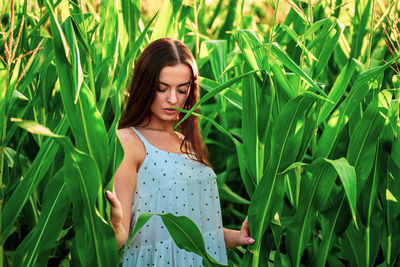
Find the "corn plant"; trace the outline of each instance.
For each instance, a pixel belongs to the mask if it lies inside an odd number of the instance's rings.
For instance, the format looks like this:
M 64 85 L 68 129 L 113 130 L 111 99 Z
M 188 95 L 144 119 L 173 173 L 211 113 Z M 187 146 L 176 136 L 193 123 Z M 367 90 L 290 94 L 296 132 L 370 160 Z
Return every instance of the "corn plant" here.
M 238 74 L 254 70 L 261 70 L 256 74 L 243 78 L 241 86 L 236 89 L 241 95 L 242 102 L 233 94 L 230 102 L 243 104 L 234 106 L 241 110 L 241 131 L 223 132 L 237 137 L 235 143 L 241 177 L 251 201 L 248 211 L 251 231 L 257 242 L 244 255 L 241 266 L 263 266 L 269 261 L 277 265 L 311 265 L 322 266 L 327 262 L 331 265 L 369 266 L 384 262 L 389 265 L 395 265 L 398 260 L 398 248 L 392 243 L 393 233 L 392 223 L 396 224 L 397 212 L 391 213 L 389 221 L 379 223 L 377 218 L 387 218 L 386 211 L 397 205 L 396 173 L 392 168 L 397 149 L 398 127 L 398 89 L 391 79 L 383 81 L 384 73 L 399 58 L 394 54 L 385 61 L 372 63 L 371 55 L 378 52 L 372 42 L 361 51 L 366 32 L 377 35 L 381 22 L 386 20 L 394 3 L 390 4 L 376 25 L 373 20 L 373 1 L 355 2 L 356 15 L 351 19 L 355 29 L 353 35 L 349 37 L 342 22 L 335 17 L 319 17 L 314 15 L 326 8 L 327 3 L 305 8 L 295 2 L 284 23 L 276 27 L 270 35 L 244 30 L 237 30 L 234 36 L 240 51 L 234 55 L 228 66 L 221 66 L 225 71 L 221 74 L 211 61 L 211 66 L 219 78 L 232 70 Z M 333 67 L 328 64 L 333 57 L 338 61 Z M 227 128 L 233 127 L 220 118 Z M 397 81 L 397 76 L 392 74 L 393 81 Z M 339 75 L 331 75 L 333 69 Z M 219 58 L 227 57 L 226 53 Z
M 112 188 L 113 176 L 123 156 L 116 134 L 124 90 L 137 57 L 145 45 L 159 37 L 170 36 L 184 41 L 192 50 L 197 59 L 200 71 L 201 97 L 197 106 L 185 113 L 200 117 L 202 132 L 210 151 L 210 159 L 216 172 L 226 227 L 238 229 L 247 214 L 255 245 L 228 250 L 229 266 L 366 266 L 379 265 L 396 266 L 399 262 L 399 210 L 400 186 L 399 100 L 400 72 L 397 64 L 400 38 L 398 27 L 399 4 L 395 1 L 260 1 L 250 4 L 245 1 L 165 1 L 157 14 L 143 13 L 149 3 L 145 1 L 32 1 L 2 1 L 1 9 L 0 72 L 0 173 L 0 266 L 66 265 L 81 266 L 118 266 L 120 261 L 113 232 L 108 222 L 108 210 L 104 190 Z M 207 252 L 200 232 L 188 218 L 164 214 L 144 214 L 136 224 L 130 239 L 151 216 L 160 216 L 179 247 L 201 255 L 205 266 L 219 266 Z M 267 26 L 255 21 L 264 10 L 274 10 Z M 279 12 L 284 4 L 288 11 L 283 18 Z M 200 114 L 192 113 L 200 105 Z

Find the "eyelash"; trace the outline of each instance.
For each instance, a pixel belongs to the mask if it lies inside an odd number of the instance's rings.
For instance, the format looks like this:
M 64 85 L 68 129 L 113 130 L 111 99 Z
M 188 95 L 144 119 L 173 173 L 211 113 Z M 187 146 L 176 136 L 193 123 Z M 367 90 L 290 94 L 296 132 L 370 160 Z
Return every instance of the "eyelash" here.
M 181 94 L 186 94 L 187 92 L 187 90 L 183 91 L 179 90 L 177 91 Z M 164 92 L 168 89 L 162 89 L 158 88 L 157 91 L 160 92 Z

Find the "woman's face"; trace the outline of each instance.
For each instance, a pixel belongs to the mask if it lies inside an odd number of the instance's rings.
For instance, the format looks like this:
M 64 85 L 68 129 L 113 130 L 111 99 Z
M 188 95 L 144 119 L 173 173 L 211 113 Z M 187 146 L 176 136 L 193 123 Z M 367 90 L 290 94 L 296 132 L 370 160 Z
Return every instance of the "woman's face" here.
M 151 105 L 150 109 L 152 113 L 152 122 L 154 119 L 164 121 L 172 121 L 178 116 L 179 112 L 173 109 L 170 109 L 170 107 L 183 108 L 187 98 L 189 94 L 190 84 L 191 86 L 192 73 L 191 68 L 185 64 L 180 63 L 174 66 L 167 66 L 161 69 L 159 77 L 159 83 L 155 98 Z

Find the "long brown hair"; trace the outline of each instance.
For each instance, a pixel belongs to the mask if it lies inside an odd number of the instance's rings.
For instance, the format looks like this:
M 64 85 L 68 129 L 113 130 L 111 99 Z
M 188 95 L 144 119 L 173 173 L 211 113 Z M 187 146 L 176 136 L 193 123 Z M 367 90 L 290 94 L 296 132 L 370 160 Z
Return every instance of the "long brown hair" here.
M 198 100 L 198 94 L 199 90 L 198 81 L 198 70 L 196 62 L 189 48 L 183 43 L 177 40 L 169 38 L 161 38 L 149 44 L 144 50 L 140 56 L 135 66 L 132 79 L 127 90 L 128 92 L 124 103 L 122 116 L 119 122 L 119 129 L 132 126 L 137 126 L 143 123 L 147 119 L 150 123 L 151 113 L 150 107 L 155 98 L 156 92 L 159 85 L 159 75 L 162 69 L 167 66 L 174 66 L 181 63 L 189 66 L 192 71 L 192 77 L 189 94 L 183 109 L 190 110 Z M 181 144 L 180 148 L 181 152 L 185 152 L 194 159 L 206 165 L 210 166 L 208 159 L 208 152 L 200 133 L 197 117 L 192 115 L 179 125 L 180 132 L 184 135 L 184 139 Z M 186 114 L 181 112 L 179 115 L 179 121 Z

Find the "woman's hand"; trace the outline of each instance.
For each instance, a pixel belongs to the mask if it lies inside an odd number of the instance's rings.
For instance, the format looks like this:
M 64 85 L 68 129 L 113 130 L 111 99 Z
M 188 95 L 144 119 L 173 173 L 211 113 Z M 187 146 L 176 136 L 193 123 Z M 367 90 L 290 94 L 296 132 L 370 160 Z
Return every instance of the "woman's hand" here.
M 248 223 L 248 218 L 247 215 L 243 223 L 242 224 L 241 229 L 239 233 L 238 242 L 239 240 L 239 245 L 250 245 L 254 243 L 255 241 L 250 235 L 250 231 Z
M 256 241 L 250 236 L 250 232 L 248 223 L 248 219 L 246 216 L 246 218 L 242 224 L 241 229 L 240 231 L 227 229 L 225 228 L 223 229 L 225 242 L 227 248 L 232 248 L 241 245 L 250 245 L 254 243 Z
M 240 232 L 240 244 L 243 245 L 250 245 L 254 243 L 255 241 L 250 235 L 250 231 L 248 223 L 248 218 L 247 215 L 243 223 L 242 224 Z
M 111 225 L 115 232 L 122 226 L 122 207 L 120 202 L 114 193 L 111 192 L 107 190 L 106 193 L 107 198 L 109 201 L 111 205 L 110 221 Z
M 107 190 L 106 193 L 107 198 L 111 204 L 110 223 L 115 233 L 117 245 L 118 249 L 119 249 L 123 246 L 127 239 L 129 234 L 127 230 L 123 226 L 122 220 L 123 216 L 123 211 L 121 203 L 115 194 Z

